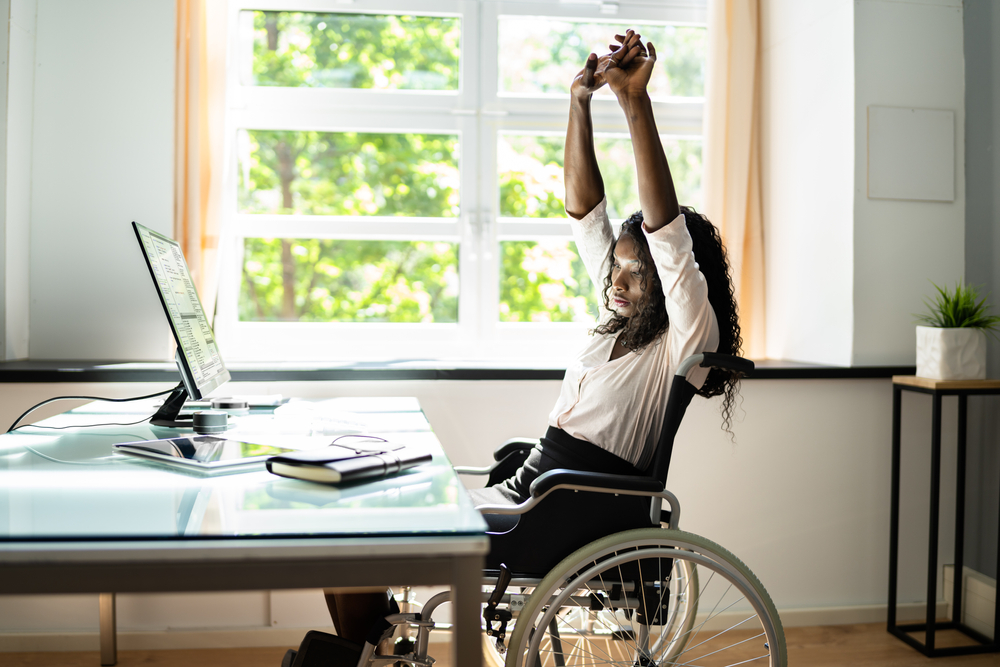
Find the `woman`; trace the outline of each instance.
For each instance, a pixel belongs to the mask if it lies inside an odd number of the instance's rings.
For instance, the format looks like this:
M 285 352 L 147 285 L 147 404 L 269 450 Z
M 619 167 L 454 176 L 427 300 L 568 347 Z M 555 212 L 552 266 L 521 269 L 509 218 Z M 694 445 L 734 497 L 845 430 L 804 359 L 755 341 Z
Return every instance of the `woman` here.
M 513 477 L 491 487 L 469 491 L 475 504 L 516 504 L 528 499 L 530 483 L 544 472 L 557 468 L 638 475 L 650 466 L 664 417 L 667 397 L 676 366 L 685 358 L 700 351 L 738 353 L 741 341 L 726 254 L 714 225 L 691 209 L 679 206 L 671 174 L 656 128 L 647 87 L 655 61 L 655 48 L 629 29 L 601 59 L 593 53 L 573 82 L 565 152 L 566 211 L 572 220 L 576 245 L 594 283 L 604 285 L 602 313 L 589 343 L 569 366 L 545 436 Z M 516 515 L 485 515 L 491 530 L 491 550 L 486 563 L 494 567 L 503 561 L 514 570 L 544 571 L 573 549 L 612 532 L 649 525 L 648 499 L 642 497 L 563 493 L 561 499 L 546 500 L 544 514 L 526 519 L 515 533 L 505 534 L 519 521 Z M 594 151 L 591 95 L 607 83 L 626 115 L 635 155 L 641 211 L 626 220 L 616 241 L 607 215 L 604 186 Z M 727 428 L 738 378 L 723 371 L 694 368 L 686 378 L 706 396 L 725 394 L 723 412 Z M 562 520 L 558 517 L 586 517 L 585 521 Z
M 545 437 L 511 478 L 491 487 L 469 491 L 475 504 L 518 504 L 527 498 L 530 483 L 541 473 L 556 468 L 638 475 L 651 463 L 674 370 L 685 357 L 704 351 L 738 352 L 741 342 L 727 259 L 717 231 L 704 217 L 678 204 L 672 178 L 655 125 L 647 87 L 655 60 L 655 48 L 629 29 L 606 56 L 591 55 L 573 83 L 565 153 L 566 210 L 573 222 L 576 244 L 594 283 L 604 285 L 602 316 L 588 344 L 569 367 Z M 544 512 L 531 519 L 539 528 L 505 534 L 519 519 L 508 515 L 485 515 L 492 533 L 488 566 L 504 562 L 514 570 L 544 570 L 574 548 L 612 532 L 649 525 L 648 498 L 564 493 L 551 495 Z M 607 83 L 625 112 L 635 154 L 641 211 L 626 220 L 616 241 L 607 215 L 604 187 L 595 153 L 590 102 L 593 93 Z M 361 643 L 372 618 L 389 612 L 386 594 L 339 594 L 329 591 L 326 598 L 340 635 Z M 694 368 L 686 377 L 704 396 L 725 395 L 723 414 L 728 427 L 737 378 L 722 371 Z M 349 621 L 357 622 L 357 630 L 346 627 Z

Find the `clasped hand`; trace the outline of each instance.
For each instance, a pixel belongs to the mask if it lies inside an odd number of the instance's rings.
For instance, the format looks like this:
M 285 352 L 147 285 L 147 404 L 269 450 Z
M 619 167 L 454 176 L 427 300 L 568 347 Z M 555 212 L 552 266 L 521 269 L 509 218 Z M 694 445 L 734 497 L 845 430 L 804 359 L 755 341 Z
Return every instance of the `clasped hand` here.
M 578 73 L 571 86 L 571 95 L 576 98 L 588 98 L 606 83 L 620 101 L 637 94 L 645 94 L 656 58 L 655 49 L 652 43 L 642 44 L 640 35 L 630 29 L 623 35 L 615 35 L 615 40 L 619 43 L 609 45 L 610 53 L 601 56 L 591 53 L 583 70 Z

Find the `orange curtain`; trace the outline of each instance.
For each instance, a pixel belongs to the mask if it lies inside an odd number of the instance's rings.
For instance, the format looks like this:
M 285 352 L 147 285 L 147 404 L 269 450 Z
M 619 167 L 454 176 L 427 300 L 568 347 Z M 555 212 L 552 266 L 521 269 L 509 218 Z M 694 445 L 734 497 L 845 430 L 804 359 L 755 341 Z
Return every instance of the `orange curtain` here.
M 176 28 L 175 190 L 174 233 L 182 247 L 205 310 L 213 319 L 218 288 L 218 260 L 221 211 L 223 117 L 225 96 L 225 2 L 221 0 L 176 0 L 177 23 Z
M 708 16 L 708 65 L 704 137 L 704 189 L 706 214 L 719 227 L 729 253 L 740 313 L 745 355 L 754 358 L 765 357 L 764 251 L 761 194 L 760 138 L 761 103 L 760 0 L 710 0 Z

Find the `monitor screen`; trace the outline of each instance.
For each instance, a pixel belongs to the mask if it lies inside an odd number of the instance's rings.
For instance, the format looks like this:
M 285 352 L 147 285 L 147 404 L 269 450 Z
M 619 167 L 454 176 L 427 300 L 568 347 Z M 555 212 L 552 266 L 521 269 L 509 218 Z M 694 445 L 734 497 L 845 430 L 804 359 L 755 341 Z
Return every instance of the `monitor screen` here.
M 186 393 L 193 399 L 199 399 L 229 380 L 230 376 L 219 351 L 212 328 L 203 309 L 180 246 L 175 240 L 133 222 L 133 226 L 141 246 L 148 267 L 175 338 L 177 349 L 176 359 Z

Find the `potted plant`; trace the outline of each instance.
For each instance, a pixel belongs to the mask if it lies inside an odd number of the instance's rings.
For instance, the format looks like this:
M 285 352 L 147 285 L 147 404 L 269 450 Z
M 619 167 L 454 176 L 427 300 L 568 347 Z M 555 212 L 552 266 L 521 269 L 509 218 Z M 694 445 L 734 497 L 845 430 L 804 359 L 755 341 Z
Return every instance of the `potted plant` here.
M 986 297 L 979 298 L 977 286 L 964 285 L 960 280 L 952 291 L 933 284 L 938 293 L 933 301 L 924 300 L 929 310 L 916 318 L 922 325 L 916 326 L 917 342 L 917 376 L 940 380 L 986 379 L 986 334 L 997 338 L 997 331 L 1000 326 L 1000 315 L 989 315 Z

